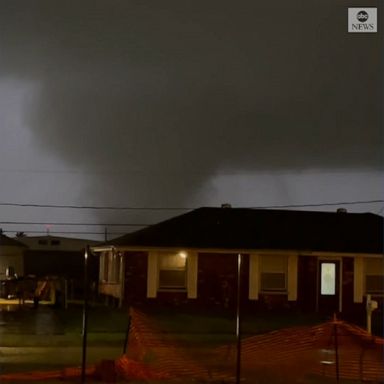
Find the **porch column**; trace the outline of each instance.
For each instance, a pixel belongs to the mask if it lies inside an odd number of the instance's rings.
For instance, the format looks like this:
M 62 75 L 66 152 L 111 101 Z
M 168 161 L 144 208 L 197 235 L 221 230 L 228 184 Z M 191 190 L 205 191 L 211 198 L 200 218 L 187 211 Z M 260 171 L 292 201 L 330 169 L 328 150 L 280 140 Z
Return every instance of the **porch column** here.
M 100 254 L 99 261 L 99 281 L 101 281 L 105 280 L 105 252 L 101 252 Z
M 157 286 L 158 274 L 157 253 L 155 252 L 148 252 L 148 258 L 147 279 L 147 298 L 156 298 L 157 296 Z
M 354 258 L 354 264 L 354 303 L 361 303 L 363 302 L 364 280 L 364 261 L 363 257 L 359 256 Z
M 188 252 L 187 265 L 187 295 L 188 299 L 196 299 L 197 297 L 197 290 L 198 268 L 198 257 L 197 252 Z
M 287 285 L 288 291 L 288 300 L 291 301 L 297 301 L 297 297 L 298 265 L 298 255 L 289 255 L 288 258 L 288 287 Z
M 119 308 L 122 308 L 124 298 L 125 284 L 125 257 L 123 252 L 118 255 L 118 257 L 120 258 L 119 281 L 120 285 L 119 304 Z
M 260 255 L 256 254 L 250 254 L 249 257 L 249 299 L 252 300 L 258 300 L 259 296 L 259 287 L 260 265 Z

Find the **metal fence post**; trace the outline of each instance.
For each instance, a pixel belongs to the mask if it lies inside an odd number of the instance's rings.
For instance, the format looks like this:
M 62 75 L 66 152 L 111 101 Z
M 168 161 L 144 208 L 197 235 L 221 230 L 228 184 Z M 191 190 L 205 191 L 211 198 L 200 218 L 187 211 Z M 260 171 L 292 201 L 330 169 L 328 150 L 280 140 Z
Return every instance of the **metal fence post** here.
M 128 322 L 125 337 L 123 349 L 123 354 L 125 354 L 126 353 L 129 340 L 129 336 L 131 325 L 131 315 L 128 316 Z
M 88 245 L 85 250 L 84 257 L 84 289 L 83 296 L 84 294 L 83 315 L 83 322 L 82 335 L 83 339 L 82 348 L 82 360 L 81 381 L 84 384 L 86 380 L 86 360 L 87 338 L 87 329 L 88 307 L 88 262 L 89 252 L 90 250 Z
M 241 300 L 241 268 L 242 256 L 239 252 L 238 256 L 237 271 L 237 300 L 236 323 L 236 329 L 237 345 L 236 368 L 236 384 L 240 384 L 241 370 L 241 314 L 240 310 L 241 308 L 240 304 Z
M 339 348 L 338 341 L 338 336 L 337 319 L 334 323 L 334 334 L 335 352 L 335 360 L 336 378 L 336 382 L 339 383 L 339 355 L 338 346 Z

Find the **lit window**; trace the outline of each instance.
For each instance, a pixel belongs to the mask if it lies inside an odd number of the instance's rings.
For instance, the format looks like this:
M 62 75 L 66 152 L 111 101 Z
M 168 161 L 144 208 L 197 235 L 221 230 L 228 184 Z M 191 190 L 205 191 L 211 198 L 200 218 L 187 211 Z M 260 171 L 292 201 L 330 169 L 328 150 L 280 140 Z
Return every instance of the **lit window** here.
M 159 253 L 159 289 L 186 289 L 186 270 L 187 258 L 185 253 Z
M 321 263 L 321 295 L 335 295 L 336 293 L 336 264 L 334 263 Z
M 286 291 L 287 261 L 287 257 L 278 255 L 263 255 L 261 261 L 261 291 Z

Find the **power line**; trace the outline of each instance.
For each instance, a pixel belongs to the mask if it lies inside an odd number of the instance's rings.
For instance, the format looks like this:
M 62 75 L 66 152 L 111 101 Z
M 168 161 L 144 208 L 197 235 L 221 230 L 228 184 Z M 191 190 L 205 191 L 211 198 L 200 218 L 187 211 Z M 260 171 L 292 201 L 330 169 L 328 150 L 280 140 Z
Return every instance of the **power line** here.
M 196 209 L 200 207 L 143 207 L 121 206 L 97 206 L 75 205 L 44 204 L 20 203 L 9 203 L 5 202 L 0 204 L 0 206 L 25 207 L 40 208 L 53 208 L 76 209 L 103 210 L 121 210 L 144 211 L 187 211 Z M 347 205 L 367 204 L 384 203 L 384 199 L 379 199 L 375 200 L 360 200 L 350 201 L 328 202 L 304 204 L 275 205 L 249 207 L 249 208 L 260 209 L 287 208 L 316 207 L 326 206 Z
M 150 225 L 150 224 L 128 223 L 108 223 L 110 224 L 104 223 L 80 223 L 58 222 L 25 222 L 19 221 L 21 222 L 15 221 L 0 221 L 0 224 L 19 225 L 44 225 L 51 226 L 55 225 L 60 226 L 58 225 L 67 226 L 94 226 L 111 227 L 115 226 L 132 227 L 145 227 Z
M 383 203 L 384 201 L 384 200 L 368 200 L 364 201 L 360 201 L 338 202 L 321 203 L 305 204 L 301 204 L 281 205 L 265 206 L 251 207 L 249 208 L 259 209 L 268 208 L 266 209 L 281 208 L 293 208 L 314 207 L 329 206 L 350 205 L 364 204 Z
M 39 208 L 54 208 L 77 209 L 102 210 L 134 210 L 141 211 L 145 210 L 150 211 L 171 211 L 178 210 L 183 211 L 197 209 L 195 208 L 168 207 L 128 207 L 120 206 L 122 207 L 116 206 L 96 206 L 68 205 L 46 204 L 41 204 L 19 203 L 0 203 L 0 206 L 26 207 Z
M 105 232 L 101 232 L 81 231 L 49 231 L 49 234 L 80 234 L 99 235 L 105 235 Z M 111 235 L 124 235 L 128 232 L 108 232 L 108 236 Z M 34 234 L 38 234 L 42 233 L 43 234 L 47 234 L 47 232 L 45 231 L 26 231 L 27 234 L 34 233 Z M 4 230 L 3 229 L 2 233 L 16 233 L 20 231 Z

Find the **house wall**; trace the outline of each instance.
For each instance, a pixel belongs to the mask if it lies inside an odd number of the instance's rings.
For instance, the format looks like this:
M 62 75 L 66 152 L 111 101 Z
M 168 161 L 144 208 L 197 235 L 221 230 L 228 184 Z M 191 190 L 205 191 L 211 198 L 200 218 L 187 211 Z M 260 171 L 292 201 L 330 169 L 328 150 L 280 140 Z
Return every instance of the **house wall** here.
M 200 304 L 222 306 L 227 307 L 235 305 L 237 292 L 237 276 L 238 254 L 208 253 L 198 253 L 198 285 L 197 289 L 198 295 L 197 299 Z M 241 278 L 241 295 L 243 302 L 247 302 L 249 287 L 249 255 L 242 255 Z
M 298 306 L 303 310 L 307 312 L 312 312 L 316 310 L 317 281 L 317 257 L 313 256 L 298 256 Z
M 296 253 L 261 252 L 242 255 L 241 286 L 242 308 L 252 310 L 265 309 L 270 310 L 296 308 L 309 312 L 315 312 L 318 308 L 319 279 L 318 274 L 320 260 L 338 260 L 340 267 L 340 297 L 343 316 L 365 316 L 364 265 L 365 256 L 347 256 L 327 254 L 318 255 L 308 254 L 300 255 Z M 208 252 L 196 252 L 188 251 L 190 264 L 187 276 L 187 286 L 185 290 L 158 290 L 158 275 L 157 252 L 136 252 L 130 251 L 124 253 L 124 259 L 126 263 L 124 281 L 100 282 L 100 292 L 119 298 L 122 285 L 124 294 L 124 303 L 141 303 L 145 302 L 168 303 L 186 303 L 204 306 L 232 307 L 236 302 L 237 286 L 237 271 L 238 253 Z M 284 256 L 286 260 L 286 289 L 278 291 L 263 291 L 261 287 L 262 257 L 269 258 L 275 256 Z M 268 263 L 269 267 L 274 271 L 273 263 Z M 281 261 L 276 264 L 276 272 Z M 377 300 L 382 300 L 382 295 Z
M 147 279 L 148 257 L 148 252 L 125 252 L 124 255 L 125 263 L 124 286 L 124 303 L 131 304 L 138 303 L 142 303 L 146 301 L 147 297 Z
M 329 258 L 332 260 L 337 259 L 340 261 L 341 271 L 340 295 L 341 305 L 341 311 L 345 318 L 364 318 L 366 314 L 365 305 L 366 300 L 365 279 L 365 262 L 370 257 L 357 255 L 355 256 L 343 256 L 330 254 L 327 256 L 319 256 L 303 255 L 298 257 L 298 306 L 305 311 L 311 312 L 317 310 L 317 305 L 316 298 L 318 294 L 319 286 L 318 276 L 319 260 L 325 260 Z M 383 295 L 372 295 L 372 298 L 379 302 L 379 307 L 383 306 Z M 380 273 L 384 276 L 384 271 L 377 271 Z
M 251 253 L 250 258 L 248 307 L 254 309 L 271 310 L 294 307 L 297 300 L 297 254 L 293 253 L 284 253 L 277 251 L 273 252 L 267 252 Z M 265 276 L 280 275 L 280 278 L 276 281 L 271 285 L 271 277 L 268 278 L 269 283 L 266 284 Z
M 350 314 L 352 315 L 359 310 L 358 306 L 354 302 L 354 257 L 342 257 L 342 279 L 341 283 L 342 287 L 342 312 L 346 314 Z
M 84 253 L 77 251 L 58 251 L 50 250 L 52 251 L 28 250 L 25 254 L 25 275 L 31 274 L 42 277 L 50 275 L 60 276 L 70 278 L 78 278 L 82 279 L 84 274 Z M 97 258 L 88 258 L 89 264 L 92 264 L 89 269 L 90 275 L 94 279 L 97 275 L 97 269 L 95 265 Z
M 6 269 L 9 267 L 13 267 L 15 272 L 18 276 L 24 276 L 24 263 L 23 248 L 12 246 L 0 246 L 0 280 L 6 279 Z
M 300 308 L 307 312 L 316 311 L 319 309 L 318 297 L 320 288 L 319 277 L 319 261 L 326 261 L 328 257 L 330 260 L 339 260 L 341 269 L 340 274 L 341 280 L 339 288 L 340 290 L 340 294 L 338 298 L 340 307 L 343 312 L 350 312 L 354 305 L 354 257 L 345 257 L 335 256 L 331 255 L 325 256 L 318 257 L 320 256 L 303 255 L 299 256 L 298 267 L 299 272 L 298 275 L 298 304 Z
M 26 250 L 24 258 L 24 276 L 33 275 L 40 279 L 48 276 L 61 278 L 67 280 L 68 299 L 79 299 L 83 298 L 84 290 L 84 253 L 80 251 L 42 250 Z M 99 271 L 98 260 L 98 256 L 90 255 L 87 260 L 88 281 L 91 287 L 91 291 L 95 293 L 95 284 L 97 284 Z

